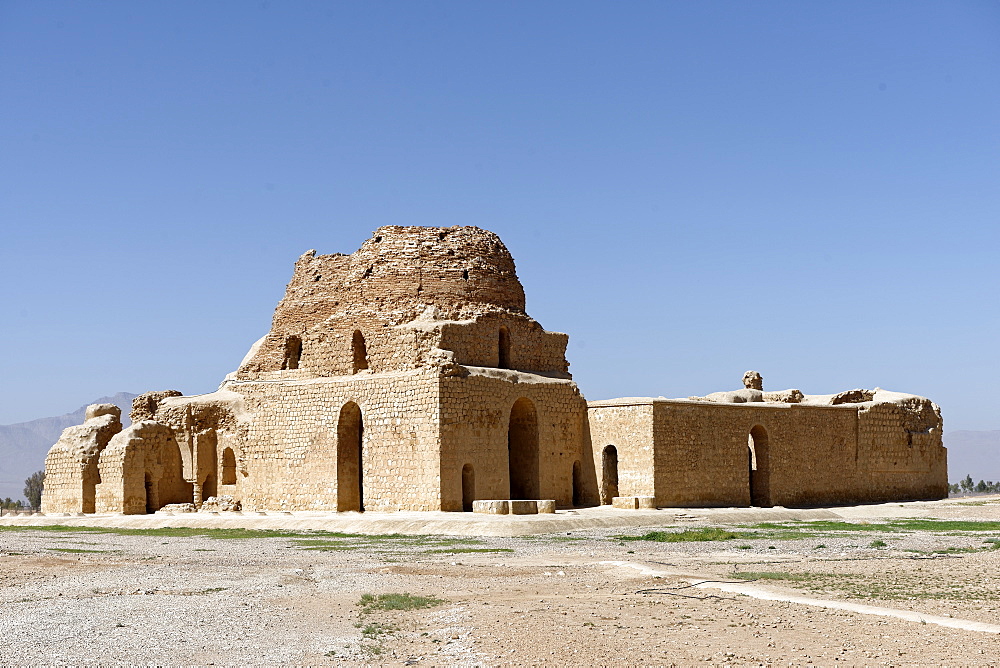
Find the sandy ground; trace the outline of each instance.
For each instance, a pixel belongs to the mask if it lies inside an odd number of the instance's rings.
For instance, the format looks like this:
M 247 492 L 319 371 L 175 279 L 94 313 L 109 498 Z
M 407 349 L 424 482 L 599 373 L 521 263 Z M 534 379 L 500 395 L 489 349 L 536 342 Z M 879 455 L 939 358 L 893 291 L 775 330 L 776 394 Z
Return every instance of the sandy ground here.
M 3 518 L 0 522 L 0 664 L 438 665 L 804 665 L 997 665 L 1000 661 L 1000 633 L 940 626 L 934 618 L 981 624 L 1000 632 L 1000 550 L 989 549 L 1000 530 L 808 531 L 790 538 L 759 528 L 727 541 L 676 543 L 622 540 L 617 536 L 642 534 L 656 526 L 670 531 L 721 526 L 742 533 L 761 516 L 736 512 L 660 511 L 640 526 L 608 527 L 607 512 L 595 509 L 544 525 L 550 532 L 519 536 L 389 534 L 373 516 L 370 535 L 331 536 L 305 533 L 280 537 L 228 538 L 39 530 L 55 523 L 94 526 L 98 518 Z M 831 510 L 832 515 L 862 523 L 905 517 L 1000 521 L 1000 498 Z M 424 609 L 366 611 L 358 604 L 364 594 L 410 593 L 443 601 Z M 918 613 L 915 620 L 822 607 L 825 601 L 856 603 L 887 610 Z M 806 597 L 812 604 L 758 598 L 712 587 L 728 583 L 778 597 Z M 137 529 L 154 518 L 118 518 L 102 522 Z M 238 526 L 246 520 L 222 517 L 213 519 L 214 526 Z M 158 524 L 179 524 L 180 520 L 158 518 Z

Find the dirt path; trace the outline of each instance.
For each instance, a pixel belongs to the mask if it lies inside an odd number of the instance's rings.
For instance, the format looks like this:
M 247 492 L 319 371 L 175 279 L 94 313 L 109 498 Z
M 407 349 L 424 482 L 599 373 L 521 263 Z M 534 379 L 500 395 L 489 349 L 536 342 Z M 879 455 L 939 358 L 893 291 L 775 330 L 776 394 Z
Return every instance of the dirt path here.
M 665 665 L 716 664 L 995 665 L 1000 661 L 1000 551 L 990 548 L 1000 531 L 951 524 L 947 530 L 855 530 L 795 528 L 794 538 L 765 528 L 756 535 L 727 524 L 741 537 L 712 542 L 666 543 L 620 540 L 617 535 L 642 533 L 645 529 L 595 529 L 525 537 L 458 537 L 302 535 L 244 538 L 166 535 L 160 530 L 138 531 L 136 535 L 26 529 L 0 524 L 0 659 L 3 664 L 68 663 L 318 665 Z M 362 609 L 363 594 L 405 593 L 444 601 L 413 610 Z M 996 507 L 942 507 L 941 517 L 996 518 Z M 670 531 L 718 526 L 704 521 L 663 527 Z

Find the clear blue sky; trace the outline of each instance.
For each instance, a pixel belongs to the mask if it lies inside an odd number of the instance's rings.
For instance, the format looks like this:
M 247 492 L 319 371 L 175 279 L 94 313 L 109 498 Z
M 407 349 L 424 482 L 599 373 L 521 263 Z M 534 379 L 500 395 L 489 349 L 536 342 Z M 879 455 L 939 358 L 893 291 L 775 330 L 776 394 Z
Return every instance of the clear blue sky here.
M 307 249 L 350 253 L 380 224 L 478 225 L 500 233 L 517 262 L 531 314 L 548 329 L 569 332 L 571 369 L 587 398 L 699 394 L 737 387 L 745 369 L 759 369 L 769 390 L 796 387 L 809 394 L 875 386 L 927 395 L 942 405 L 947 429 L 1000 429 L 1000 216 L 1000 3 L 994 2 L 15 2 L 0 2 L 0 424 L 66 412 L 104 394 L 173 388 L 188 393 L 211 392 L 267 328 L 296 258 Z

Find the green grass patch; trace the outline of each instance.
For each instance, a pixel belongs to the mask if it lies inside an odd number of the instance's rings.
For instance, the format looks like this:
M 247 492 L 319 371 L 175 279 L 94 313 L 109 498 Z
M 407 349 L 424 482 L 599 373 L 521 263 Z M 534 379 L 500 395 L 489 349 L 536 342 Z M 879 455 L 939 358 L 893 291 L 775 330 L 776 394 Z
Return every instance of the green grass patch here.
M 397 534 L 375 535 L 342 534 L 317 538 L 300 538 L 293 541 L 293 546 L 304 550 L 327 551 L 347 551 L 371 548 L 385 548 L 410 551 L 417 548 L 448 548 L 455 546 L 480 545 L 484 541 L 473 538 L 457 538 L 421 535 L 405 535 Z M 450 549 L 440 549 L 442 553 Z
M 300 537 L 308 535 L 319 535 L 324 532 L 298 532 L 278 530 L 255 530 L 236 528 L 219 529 L 184 527 L 170 527 L 135 529 L 115 527 L 100 527 L 57 525 L 35 525 L 33 526 L 0 526 L 0 531 L 27 531 L 104 534 L 127 536 L 174 537 L 206 537 L 216 539 L 239 539 Z
M 734 578 L 744 580 L 770 580 L 793 581 L 799 582 L 813 579 L 812 574 L 808 573 L 774 572 L 776 571 L 748 571 L 746 572 L 735 572 L 732 574 Z
M 941 520 L 933 519 L 903 519 L 890 522 L 901 529 L 911 531 L 926 531 L 941 532 L 945 531 L 958 532 L 971 532 L 1000 531 L 1000 521 Z
M 869 547 L 874 548 L 878 548 L 887 547 L 887 542 L 877 539 L 872 541 L 869 545 Z
M 829 520 L 770 522 L 747 525 L 746 529 L 754 532 L 756 538 L 779 540 L 800 540 L 841 535 L 849 533 L 880 533 L 927 532 L 954 535 L 961 535 L 968 532 L 1000 531 L 1000 522 L 993 521 L 941 520 L 933 519 L 905 518 L 894 520 L 875 522 L 853 522 Z
M 720 541 L 752 537 L 744 533 L 739 533 L 719 528 L 702 528 L 677 531 L 652 531 L 639 536 L 615 536 L 616 539 L 624 541 L 645 541 L 674 543 L 675 542 L 689 542 Z
M 805 590 L 814 595 L 843 597 L 851 599 L 898 601 L 925 600 L 965 601 L 1000 601 L 1000 592 L 976 579 L 957 581 L 949 577 L 930 577 L 922 573 L 885 575 L 877 579 L 861 574 L 845 573 L 761 571 L 733 572 L 732 578 L 750 581 L 770 580 L 794 583 L 796 588 Z
M 455 545 L 475 545 L 484 543 L 480 539 L 426 535 L 384 534 L 361 534 L 332 531 L 312 530 L 295 531 L 262 529 L 171 527 L 135 529 L 125 528 L 58 525 L 0 526 L 0 531 L 30 531 L 54 533 L 72 533 L 105 534 L 124 536 L 144 536 L 166 538 L 184 538 L 199 537 L 224 540 L 289 538 L 294 539 L 294 547 L 329 551 L 354 550 L 388 544 L 403 549 L 414 547 L 445 547 Z
M 447 548 L 424 550 L 424 553 L 429 554 L 433 554 L 437 553 L 444 554 L 483 553 L 511 553 L 516 550 L 509 548 L 481 548 L 459 547 L 453 547 L 451 548 Z
M 445 600 L 430 596 L 415 596 L 408 593 L 377 594 L 364 594 L 356 605 L 361 608 L 362 615 L 381 610 L 383 611 L 398 610 L 405 611 L 428 608 L 443 604 Z
M 377 622 L 370 622 L 366 624 L 357 624 L 356 627 L 361 628 L 362 637 L 366 640 L 379 641 L 383 636 L 395 633 L 398 629 L 397 625 Z

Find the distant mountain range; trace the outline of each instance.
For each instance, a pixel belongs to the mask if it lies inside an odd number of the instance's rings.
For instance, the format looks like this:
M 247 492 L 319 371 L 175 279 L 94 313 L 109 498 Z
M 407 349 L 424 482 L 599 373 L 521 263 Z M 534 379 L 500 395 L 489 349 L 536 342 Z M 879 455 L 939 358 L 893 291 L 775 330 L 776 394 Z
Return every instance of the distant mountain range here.
M 0 498 L 24 499 L 23 491 L 25 479 L 35 472 L 44 468 L 44 463 L 48 450 L 59 438 L 64 428 L 84 423 L 86 405 L 72 412 L 54 417 L 43 418 L 16 424 L 0 425 Z M 88 403 L 113 403 L 122 408 L 122 422 L 126 427 L 130 424 L 128 417 L 131 407 L 132 399 L 139 395 L 120 392 L 114 395 L 100 398 Z
M 24 480 L 34 472 L 44 468 L 44 460 L 49 448 L 56 442 L 65 428 L 84 423 L 85 406 L 70 413 L 16 424 L 0 425 L 0 498 L 23 499 Z M 976 482 L 980 480 L 1000 481 L 1000 430 L 987 431 L 955 431 L 944 434 L 944 442 L 948 450 L 948 482 L 957 482 L 970 474 Z M 135 394 L 121 392 L 112 396 L 99 398 L 89 403 L 113 403 L 122 408 L 122 420 L 125 427 L 130 424 L 128 417 Z

